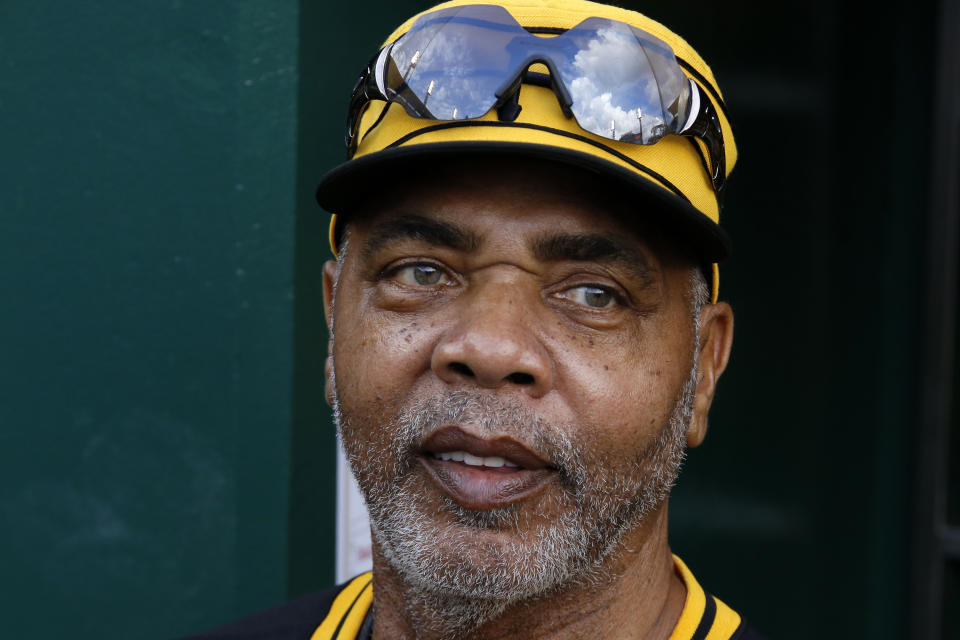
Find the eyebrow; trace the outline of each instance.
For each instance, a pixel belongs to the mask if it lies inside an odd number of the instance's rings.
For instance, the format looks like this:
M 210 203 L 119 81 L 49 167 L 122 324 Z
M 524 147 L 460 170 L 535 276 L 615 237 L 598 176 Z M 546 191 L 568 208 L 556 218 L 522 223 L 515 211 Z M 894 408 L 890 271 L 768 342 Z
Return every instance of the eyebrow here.
M 578 261 L 582 262 L 599 261 L 615 263 L 621 265 L 646 282 L 650 281 L 657 270 L 650 262 L 644 252 L 614 236 L 606 234 L 547 233 L 535 238 L 530 246 L 535 259 L 544 262 Z M 412 240 L 463 252 L 477 251 L 484 243 L 480 235 L 452 223 L 414 214 L 405 214 L 378 223 L 372 231 L 362 253 L 364 258 L 369 258 L 376 252 L 391 243 Z
M 546 262 L 575 261 L 600 261 L 616 263 L 626 268 L 645 281 L 649 281 L 657 270 L 650 262 L 646 254 L 638 248 L 626 244 L 618 238 L 604 234 L 575 234 L 558 233 L 540 236 L 532 243 L 533 254 L 538 260 Z
M 470 252 L 479 249 L 482 243 L 480 236 L 456 225 L 415 214 L 406 214 L 385 221 L 375 226 L 363 251 L 364 256 L 369 256 L 391 243 L 407 240 L 413 240 L 464 252 Z

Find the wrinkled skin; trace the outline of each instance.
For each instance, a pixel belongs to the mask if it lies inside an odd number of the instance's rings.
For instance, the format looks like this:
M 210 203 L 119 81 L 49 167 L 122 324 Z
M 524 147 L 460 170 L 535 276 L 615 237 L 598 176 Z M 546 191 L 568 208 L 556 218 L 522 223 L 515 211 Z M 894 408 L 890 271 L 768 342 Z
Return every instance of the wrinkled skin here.
M 475 414 L 460 416 L 456 424 L 429 424 L 406 449 L 397 451 L 398 417 L 447 397 L 492 398 L 493 406 L 510 406 L 506 414 L 547 425 L 568 441 L 590 476 L 625 478 L 643 483 L 696 364 L 688 399 L 685 442 L 692 447 L 702 442 L 717 379 L 727 364 L 732 336 L 732 311 L 723 303 L 703 307 L 698 342 L 689 301 L 691 262 L 654 233 L 627 222 L 634 213 L 589 197 L 589 185 L 573 174 L 521 166 L 484 170 L 432 172 L 429 183 L 391 189 L 389 202 L 372 200 L 350 216 L 349 247 L 342 265 L 326 264 L 324 278 L 328 315 L 335 329 L 328 366 L 328 397 L 337 404 L 345 447 L 368 500 L 395 482 L 416 499 L 416 514 L 439 532 L 431 551 L 452 573 L 481 573 L 532 545 L 546 523 L 559 522 L 579 501 L 597 509 L 583 512 L 593 519 L 607 500 L 631 505 L 632 495 L 613 496 L 630 482 L 577 498 L 563 475 L 558 450 L 530 426 L 497 422 L 484 428 Z M 683 586 L 673 574 L 666 534 L 666 501 L 658 501 L 641 511 L 618 510 L 618 545 L 587 549 L 606 581 L 571 581 L 500 608 L 492 619 L 478 619 L 477 637 L 578 637 L 586 627 L 594 637 L 668 637 L 683 604 Z M 374 529 L 376 637 L 443 637 L 468 630 L 424 625 L 423 618 L 437 618 L 442 586 L 435 589 L 403 569 L 389 540 Z M 428 438 L 444 425 L 485 441 L 503 437 L 530 466 L 538 466 L 530 492 L 505 492 L 497 477 L 436 460 L 437 443 Z

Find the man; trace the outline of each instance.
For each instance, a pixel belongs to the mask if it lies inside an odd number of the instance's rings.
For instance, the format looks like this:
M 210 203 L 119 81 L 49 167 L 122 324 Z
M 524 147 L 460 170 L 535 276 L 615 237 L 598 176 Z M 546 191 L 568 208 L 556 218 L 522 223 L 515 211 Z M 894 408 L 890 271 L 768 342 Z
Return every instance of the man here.
M 352 95 L 347 142 L 351 159 L 322 179 L 317 198 L 334 215 L 330 239 L 340 258 L 324 267 L 324 292 L 331 333 L 327 391 L 344 447 L 371 514 L 373 573 L 205 636 L 257 638 L 580 638 L 715 639 L 759 637 L 732 609 L 704 591 L 667 543 L 667 500 L 687 447 L 702 442 L 717 381 L 727 364 L 734 326 L 731 308 L 717 299 L 717 263 L 727 251 L 726 237 L 720 229 L 718 197 L 737 152 L 717 86 L 708 67 L 680 37 L 638 13 L 576 0 L 552 2 L 446 3 L 401 25 L 371 61 Z

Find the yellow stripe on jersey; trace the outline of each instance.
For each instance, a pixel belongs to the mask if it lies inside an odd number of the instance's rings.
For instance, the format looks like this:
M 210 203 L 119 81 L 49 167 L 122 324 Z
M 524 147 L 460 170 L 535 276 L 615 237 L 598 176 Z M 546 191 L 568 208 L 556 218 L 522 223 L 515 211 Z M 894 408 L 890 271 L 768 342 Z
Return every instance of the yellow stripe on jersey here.
M 734 611 L 724 603 L 712 596 L 716 604 L 716 616 L 710 631 L 705 640 L 728 640 L 738 628 L 741 622 L 741 617 Z
M 705 592 L 682 560 L 674 555 L 673 559 L 676 572 L 686 586 L 686 599 L 679 619 L 669 640 L 691 640 L 695 637 L 704 640 L 728 640 L 742 623 L 740 616 L 721 601 Z M 336 597 L 327 616 L 312 636 L 310 640 L 355 640 L 373 600 L 372 573 L 368 572 L 353 579 Z M 708 609 L 714 609 L 715 613 L 712 622 L 703 618 Z
M 372 572 L 367 572 L 356 577 L 340 592 L 334 601 L 326 617 L 311 637 L 311 640 L 322 640 L 351 639 L 355 638 L 372 601 Z
M 676 572 L 684 583 L 686 588 L 686 600 L 679 619 L 671 635 L 669 640 L 688 640 L 692 638 L 699 625 L 705 610 L 706 602 L 706 595 L 690 571 L 680 558 L 675 555 L 673 557 Z
M 741 619 L 739 615 L 718 599 L 706 594 L 684 562 L 674 554 L 673 558 L 676 571 L 684 583 L 687 591 L 686 600 L 679 620 L 669 640 L 691 640 L 700 625 L 707 606 L 707 597 L 711 598 L 715 604 L 716 613 L 709 631 L 705 636 L 700 636 L 707 640 L 728 640 L 740 624 Z

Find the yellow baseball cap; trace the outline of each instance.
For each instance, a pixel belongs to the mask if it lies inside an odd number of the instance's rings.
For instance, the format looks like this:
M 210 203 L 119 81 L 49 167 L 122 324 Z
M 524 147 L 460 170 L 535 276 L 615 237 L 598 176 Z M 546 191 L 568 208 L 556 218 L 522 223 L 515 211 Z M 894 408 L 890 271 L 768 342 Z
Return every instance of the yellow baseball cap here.
M 638 215 L 664 216 L 662 221 L 681 231 L 680 242 L 689 245 L 713 270 L 712 299 L 717 300 L 719 274 L 715 263 L 727 256 L 730 241 L 719 225 L 720 202 L 707 160 L 711 150 L 702 140 L 684 135 L 666 135 L 651 145 L 614 140 L 584 129 L 558 99 L 558 94 L 550 87 L 524 83 L 519 93 L 519 113 L 507 122 L 499 117 L 496 108 L 477 118 L 442 122 L 411 116 L 397 101 L 371 100 L 357 122 L 355 148 L 351 158 L 323 176 L 317 190 L 318 204 L 331 213 L 330 240 L 335 254 L 338 216 L 348 213 L 356 195 L 376 184 L 375 175 L 414 162 L 474 153 L 507 154 L 578 167 L 604 175 L 624 188 L 624 197 L 638 196 Z M 722 138 L 722 163 L 711 157 L 712 165 L 722 167 L 721 182 L 736 164 L 737 150 L 718 86 L 709 67 L 684 40 L 664 26 L 636 12 L 584 0 L 519 0 L 481 3 L 503 7 L 523 29 L 542 37 L 558 36 L 589 18 L 602 18 L 627 24 L 660 40 L 672 49 L 681 70 L 713 109 L 715 125 Z M 419 17 L 445 9 L 479 4 L 474 0 L 453 0 L 413 16 L 386 39 L 385 47 L 406 35 Z M 530 71 L 550 72 L 542 63 L 534 63 Z

